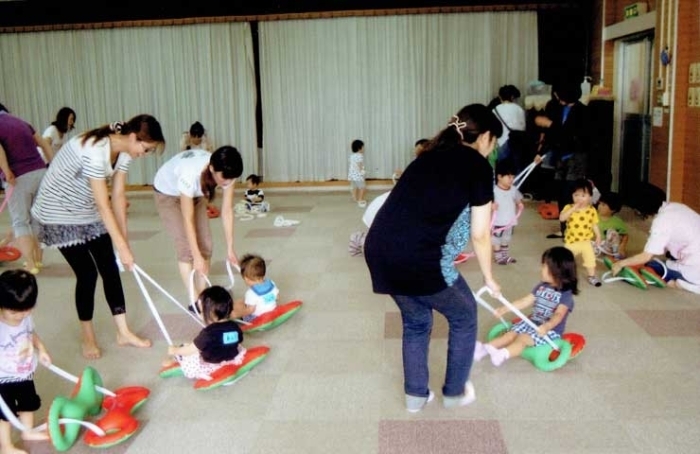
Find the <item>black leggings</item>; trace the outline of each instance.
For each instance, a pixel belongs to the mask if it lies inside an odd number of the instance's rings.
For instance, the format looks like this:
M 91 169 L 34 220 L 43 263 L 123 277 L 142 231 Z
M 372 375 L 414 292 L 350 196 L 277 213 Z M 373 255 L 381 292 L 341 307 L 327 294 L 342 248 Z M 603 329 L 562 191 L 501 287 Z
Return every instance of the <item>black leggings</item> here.
M 80 321 L 92 321 L 94 310 L 94 302 L 98 271 L 102 278 L 105 297 L 110 308 L 112 315 L 124 314 L 126 312 L 124 294 L 110 234 L 104 234 L 99 237 L 82 244 L 59 248 L 61 253 L 67 261 L 77 278 L 75 294 L 75 303 Z

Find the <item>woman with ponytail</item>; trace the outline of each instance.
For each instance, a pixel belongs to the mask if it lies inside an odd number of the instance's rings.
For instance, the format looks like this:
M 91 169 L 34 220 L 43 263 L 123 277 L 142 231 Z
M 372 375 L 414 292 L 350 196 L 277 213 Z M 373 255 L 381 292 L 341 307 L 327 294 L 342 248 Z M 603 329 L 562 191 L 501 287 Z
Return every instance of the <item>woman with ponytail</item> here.
M 447 368 L 442 392 L 444 406 L 448 408 L 467 405 L 474 401 L 475 393 L 469 378 L 474 352 L 477 330 L 476 301 L 467 283 L 454 266 L 454 260 L 470 238 L 486 285 L 498 296 L 500 289 L 492 274 L 490 235 L 491 203 L 493 196 L 493 172 L 486 158 L 491 153 L 502 130 L 501 124 L 492 112 L 483 105 L 474 104 L 466 106 L 450 119 L 446 128 L 424 146 L 423 150 L 406 169 L 373 221 L 365 241 L 365 255 L 375 292 L 390 295 L 401 311 L 403 324 L 403 356 L 405 401 L 408 412 L 418 412 L 435 397 L 428 387 L 428 354 L 434 309 L 445 316 L 449 325 Z
M 123 265 L 128 269 L 133 268 L 134 258 L 127 238 L 126 201 L 125 191 L 129 165 L 132 160 L 163 149 L 165 142 L 160 125 L 153 116 L 142 114 L 125 123 L 117 122 L 91 130 L 71 139 L 56 156 L 43 179 L 31 212 L 39 227 L 39 239 L 49 247 L 57 247 L 76 275 L 75 303 L 81 324 L 82 338 L 82 353 L 85 358 L 97 360 L 101 355 L 92 323 L 97 275 L 102 277 L 105 297 L 117 327 L 117 341 L 119 345 L 150 347 L 151 342 L 135 335 L 129 328 L 126 321 L 125 299 L 115 255 L 115 249 Z M 107 180 L 111 178 L 111 192 Z
M 226 256 L 230 263 L 237 264 L 238 260 L 234 250 L 233 213 L 235 180 L 243 173 L 242 158 L 237 149 L 231 146 L 222 146 L 212 153 L 205 150 L 193 149 L 180 152 L 161 166 L 154 179 L 155 200 L 157 209 L 165 228 L 173 239 L 175 245 L 180 275 L 187 289 L 192 269 L 199 272 L 195 292 L 197 296 L 204 288 L 203 276 L 208 274 L 213 249 L 211 231 L 206 209 L 209 202 L 213 201 L 218 186 L 223 189 L 221 216 L 227 248 Z

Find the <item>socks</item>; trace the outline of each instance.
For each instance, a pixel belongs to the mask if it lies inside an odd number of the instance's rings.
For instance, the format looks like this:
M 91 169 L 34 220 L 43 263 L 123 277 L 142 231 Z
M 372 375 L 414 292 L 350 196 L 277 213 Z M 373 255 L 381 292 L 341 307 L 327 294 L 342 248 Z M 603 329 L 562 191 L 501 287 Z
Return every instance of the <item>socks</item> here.
M 484 347 L 490 356 L 491 361 L 494 366 L 498 367 L 503 364 L 506 360 L 510 358 L 510 352 L 505 348 L 498 349 L 488 344 L 484 344 Z
M 474 355 L 474 361 L 480 361 L 486 356 L 489 354 L 485 347 L 483 343 L 476 341 Z

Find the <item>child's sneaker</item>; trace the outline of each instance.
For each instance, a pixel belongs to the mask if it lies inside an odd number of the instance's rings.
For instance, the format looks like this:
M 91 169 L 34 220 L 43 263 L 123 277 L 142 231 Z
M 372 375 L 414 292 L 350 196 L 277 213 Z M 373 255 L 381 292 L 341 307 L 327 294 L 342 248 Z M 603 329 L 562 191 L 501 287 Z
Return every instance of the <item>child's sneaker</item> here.
M 500 265 L 505 265 L 513 263 L 515 263 L 518 261 L 514 258 L 506 255 L 496 260 L 496 263 Z
M 420 411 L 430 402 L 435 398 L 434 394 L 430 389 L 428 397 L 421 397 L 413 396 L 406 394 L 405 396 L 406 408 L 408 412 L 412 413 L 416 413 Z
M 466 406 L 474 402 L 476 398 L 475 394 L 475 390 L 473 385 L 471 381 L 467 381 L 465 385 L 465 390 L 464 395 L 451 397 L 445 396 L 443 398 L 443 406 L 446 408 L 453 408 L 461 406 Z
M 595 276 L 588 276 L 587 279 L 588 283 L 596 287 L 600 287 L 602 284 L 602 282 Z

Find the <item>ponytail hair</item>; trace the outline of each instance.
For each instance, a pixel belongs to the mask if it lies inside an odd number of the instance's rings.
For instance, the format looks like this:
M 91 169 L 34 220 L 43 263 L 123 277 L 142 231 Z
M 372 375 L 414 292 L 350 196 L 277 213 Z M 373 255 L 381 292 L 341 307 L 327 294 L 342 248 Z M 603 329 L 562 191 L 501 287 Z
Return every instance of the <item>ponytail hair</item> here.
M 128 135 L 134 133 L 138 141 L 156 143 L 156 153 L 161 153 L 165 146 L 165 141 L 160 124 L 153 116 L 146 114 L 142 114 L 134 117 L 125 123 L 119 121 L 104 125 L 86 132 L 82 134 L 81 144 L 85 145 L 89 139 L 96 142 L 105 138 L 112 134 Z
M 217 185 L 213 176 L 213 172 L 221 172 L 224 179 L 235 179 L 241 176 L 243 172 L 243 165 L 241 156 L 238 150 L 232 146 L 222 146 L 212 153 L 208 168 L 203 172 L 201 185 L 204 196 L 211 202 L 215 197 L 215 190 Z
M 456 114 L 452 117 L 447 127 L 443 130 L 427 144 L 424 147 L 422 153 L 434 150 L 455 148 L 457 146 L 461 146 L 463 141 L 469 144 L 475 143 L 480 135 L 487 132 L 494 137 L 500 137 L 503 131 L 503 127 L 497 117 L 485 106 L 481 104 L 472 104 L 464 107 Z

